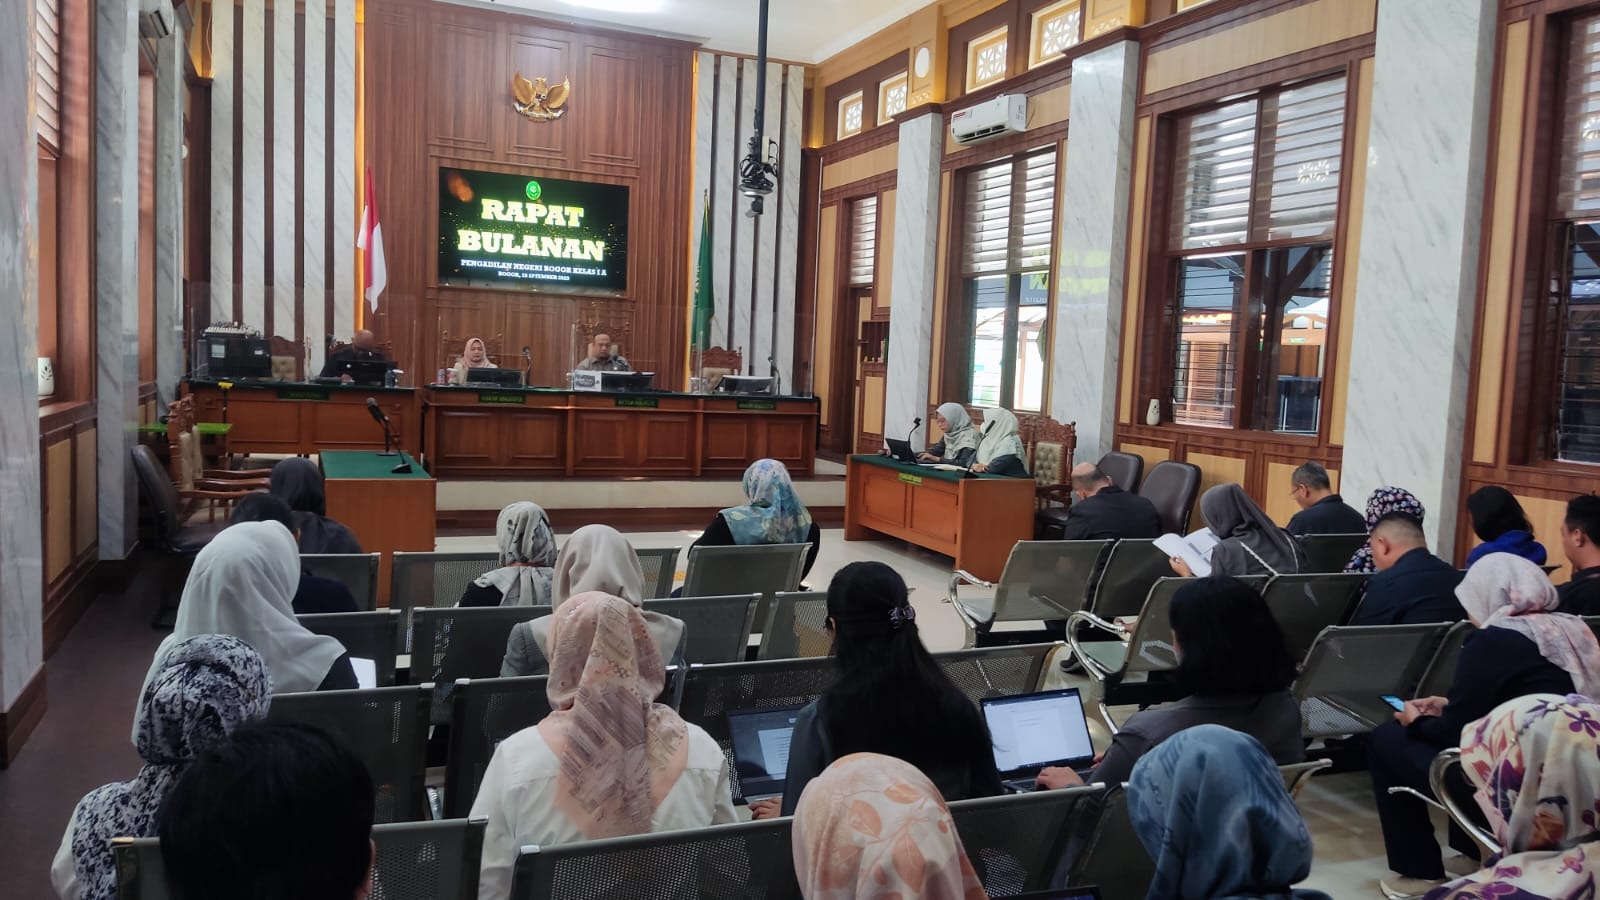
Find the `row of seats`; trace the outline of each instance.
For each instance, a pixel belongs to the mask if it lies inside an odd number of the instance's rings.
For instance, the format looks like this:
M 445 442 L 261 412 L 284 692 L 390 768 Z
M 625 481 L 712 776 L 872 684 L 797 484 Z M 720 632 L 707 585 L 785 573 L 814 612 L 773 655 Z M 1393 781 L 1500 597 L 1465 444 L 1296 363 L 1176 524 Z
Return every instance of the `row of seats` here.
M 513 900 L 603 896 L 615 900 L 652 900 L 706 898 L 789 900 L 800 897 L 792 855 L 791 819 L 785 818 L 545 847 L 523 847 L 516 865 L 511 894 Z M 1132 830 L 1123 787 L 1090 785 L 1079 788 L 951 802 L 951 818 L 989 897 L 1008 897 L 1062 883 L 1098 886 L 1105 897 L 1137 897 L 1147 893 L 1154 865 Z M 477 896 L 478 864 L 485 822 L 457 818 L 444 821 L 378 825 L 372 834 L 376 850 L 373 896 L 396 900 L 471 900 Z M 167 900 L 163 870 L 157 839 L 119 839 L 115 848 L 122 900 Z M 1328 765 L 1323 761 L 1280 767 L 1286 786 L 1294 796 L 1314 772 Z
M 509 735 L 538 723 L 549 712 L 545 675 L 515 678 L 464 679 L 455 683 L 449 698 L 451 730 L 441 797 L 430 797 L 425 789 L 427 744 L 435 693 L 433 685 L 275 695 L 268 718 L 307 723 L 339 735 L 365 759 L 378 790 L 378 822 L 412 821 L 427 817 L 461 817 L 467 814 L 495 747 Z M 721 746 L 729 762 L 735 800 L 742 799 L 732 772 L 732 744 L 727 722 L 728 711 L 770 708 L 809 703 L 832 685 L 837 670 L 830 658 L 746 662 L 674 668 L 660 702 L 676 707 L 685 720 L 700 726 Z M 980 698 L 1028 693 L 1040 689 L 1046 664 L 1065 647 L 1055 643 L 934 654 L 944 671 L 975 703 Z

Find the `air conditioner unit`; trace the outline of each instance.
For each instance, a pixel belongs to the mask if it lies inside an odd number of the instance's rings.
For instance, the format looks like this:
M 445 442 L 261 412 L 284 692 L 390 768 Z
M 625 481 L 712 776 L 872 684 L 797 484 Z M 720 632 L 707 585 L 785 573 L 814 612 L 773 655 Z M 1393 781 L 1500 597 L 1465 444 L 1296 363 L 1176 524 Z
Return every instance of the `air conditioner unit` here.
M 957 144 L 968 145 L 996 137 L 1023 132 L 1027 125 L 1027 98 L 1023 95 L 1010 94 L 998 96 L 953 113 L 951 120 L 951 134 Z
M 148 40 L 158 40 L 171 34 L 174 21 L 174 11 L 170 0 L 140 0 L 138 24 L 140 38 Z

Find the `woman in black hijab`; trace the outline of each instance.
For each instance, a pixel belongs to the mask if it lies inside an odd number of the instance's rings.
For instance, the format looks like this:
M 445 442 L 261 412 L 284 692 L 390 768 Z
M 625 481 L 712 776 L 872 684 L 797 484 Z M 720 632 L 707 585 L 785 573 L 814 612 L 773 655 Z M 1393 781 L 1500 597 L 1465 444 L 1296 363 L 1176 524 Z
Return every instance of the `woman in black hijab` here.
M 299 549 L 302 554 L 361 554 L 362 547 L 348 528 L 325 516 L 324 478 L 317 465 L 304 458 L 288 458 L 274 466 L 270 479 L 270 493 L 285 501 L 293 511 L 296 529 L 299 535 Z

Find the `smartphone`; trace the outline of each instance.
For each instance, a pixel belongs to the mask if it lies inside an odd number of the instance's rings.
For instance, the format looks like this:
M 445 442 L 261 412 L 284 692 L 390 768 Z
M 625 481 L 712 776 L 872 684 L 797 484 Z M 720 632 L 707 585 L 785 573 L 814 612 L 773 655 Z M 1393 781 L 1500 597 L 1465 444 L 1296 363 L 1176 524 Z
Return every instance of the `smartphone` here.
M 1393 695 L 1382 695 L 1381 699 L 1397 711 L 1403 711 L 1405 707 L 1405 702 L 1400 697 Z

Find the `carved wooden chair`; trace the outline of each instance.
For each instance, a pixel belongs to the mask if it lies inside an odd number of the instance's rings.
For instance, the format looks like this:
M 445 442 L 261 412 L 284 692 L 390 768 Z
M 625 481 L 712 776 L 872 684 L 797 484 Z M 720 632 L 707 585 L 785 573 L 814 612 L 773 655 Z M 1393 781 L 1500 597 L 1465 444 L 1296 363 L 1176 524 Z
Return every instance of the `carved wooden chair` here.
M 517 350 L 511 350 L 511 358 L 502 358 L 505 349 L 503 333 L 496 333 L 491 338 L 479 335 L 453 336 L 447 329 L 441 332 L 435 357 L 439 362 L 436 368 L 453 370 L 464 354 L 466 342 L 474 337 L 479 337 L 484 343 L 488 358 L 499 367 L 521 370 L 524 362 Z M 431 376 L 437 374 L 431 371 L 423 374 Z
M 301 379 L 301 370 L 304 366 L 306 354 L 303 346 L 291 338 L 275 336 L 268 338 L 272 379 L 278 381 L 297 381 Z
M 701 369 L 700 374 L 708 391 L 715 390 L 723 376 L 742 374 L 743 366 L 742 353 L 737 350 L 724 349 L 718 345 L 701 351 Z
M 1075 422 L 1063 424 L 1046 415 L 1022 414 L 1019 418 L 1019 432 L 1027 455 L 1026 462 L 1036 481 L 1036 508 L 1041 511 L 1052 507 L 1069 505 L 1071 489 L 1070 476 L 1076 449 L 1076 437 Z
M 169 470 L 180 500 L 192 511 L 201 506 L 207 507 L 208 521 L 214 521 L 217 506 L 229 507 L 249 492 L 269 489 L 270 469 L 236 470 L 208 468 L 204 465 L 201 443 L 203 436 L 197 428 L 195 402 L 191 396 L 181 398 L 168 405 Z

